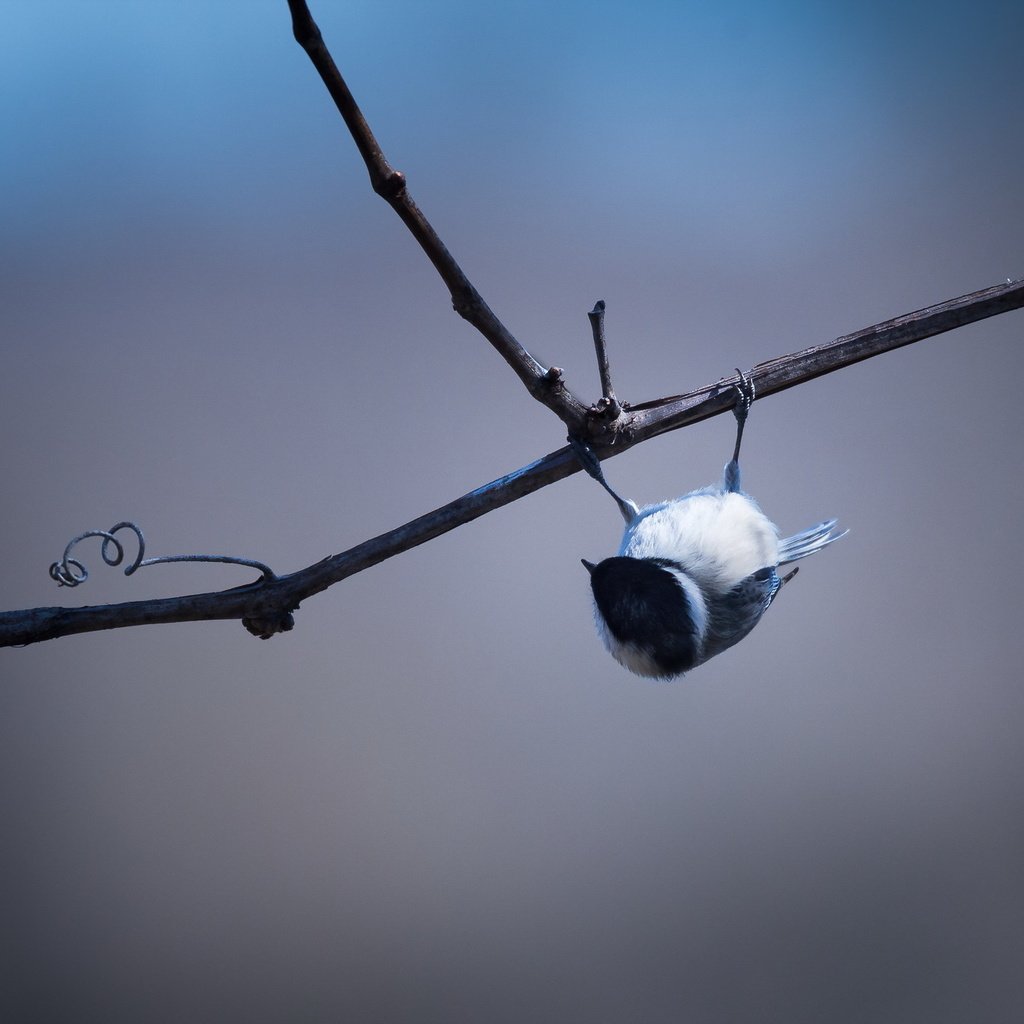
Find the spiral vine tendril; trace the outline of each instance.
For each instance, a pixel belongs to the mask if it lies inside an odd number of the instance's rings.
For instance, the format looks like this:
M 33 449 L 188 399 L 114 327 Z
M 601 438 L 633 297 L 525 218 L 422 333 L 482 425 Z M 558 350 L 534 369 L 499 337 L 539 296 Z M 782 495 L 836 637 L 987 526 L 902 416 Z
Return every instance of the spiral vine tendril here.
M 274 572 L 265 564 L 255 560 L 225 555 L 206 555 L 198 554 L 163 556 L 145 558 L 145 540 L 141 530 L 134 522 L 124 521 L 117 524 L 107 531 L 95 530 L 85 532 L 72 539 L 65 548 L 62 559 L 49 567 L 49 575 L 59 586 L 76 587 L 88 579 L 89 573 L 81 561 L 71 557 L 72 550 L 81 542 L 92 537 L 102 537 L 101 556 L 106 564 L 113 567 L 120 565 L 125 559 L 125 547 L 115 534 L 123 530 L 129 530 L 134 533 L 138 543 L 138 552 L 132 562 L 124 570 L 125 576 L 131 576 L 138 568 L 159 563 L 178 562 L 215 562 L 241 565 L 259 570 L 264 580 L 276 578 Z

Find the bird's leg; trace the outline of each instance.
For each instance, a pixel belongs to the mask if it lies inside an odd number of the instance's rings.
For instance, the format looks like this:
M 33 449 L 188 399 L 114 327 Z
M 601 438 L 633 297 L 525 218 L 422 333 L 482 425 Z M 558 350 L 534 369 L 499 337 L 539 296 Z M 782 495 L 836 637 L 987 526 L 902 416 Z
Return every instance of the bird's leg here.
M 737 393 L 737 397 L 733 410 L 737 423 L 737 429 L 735 445 L 733 455 L 725 470 L 724 489 L 729 492 L 738 492 L 740 488 L 740 480 L 739 457 L 744 427 L 751 406 L 755 398 L 755 391 L 752 378 L 737 367 L 740 383 L 733 386 Z
M 605 478 L 598 458 L 589 444 L 570 434 L 567 439 L 572 450 L 583 469 L 607 491 L 615 500 L 624 519 L 627 524 L 632 523 L 639 510 L 635 503 L 621 497 L 610 487 Z
M 751 406 L 755 398 L 755 391 L 752 378 L 737 368 L 737 372 L 740 378 L 740 383 L 733 386 L 737 393 L 737 399 L 733 409 L 737 424 L 737 432 L 735 446 L 732 461 L 738 462 L 744 426 Z

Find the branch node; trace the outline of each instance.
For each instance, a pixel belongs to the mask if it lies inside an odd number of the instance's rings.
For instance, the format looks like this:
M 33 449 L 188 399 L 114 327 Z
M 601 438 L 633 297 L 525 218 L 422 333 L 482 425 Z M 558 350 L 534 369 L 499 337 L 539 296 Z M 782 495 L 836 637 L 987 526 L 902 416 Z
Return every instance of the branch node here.
M 269 611 L 264 614 L 245 617 L 241 618 L 242 624 L 248 632 L 261 639 L 269 639 L 278 633 L 291 631 L 294 627 L 294 618 L 290 611 Z
M 372 183 L 373 190 L 389 203 L 399 198 L 407 190 L 407 181 L 403 172 L 396 170 L 391 170 L 380 177 L 374 176 Z
M 452 291 L 452 303 L 454 311 L 462 318 L 475 325 L 482 305 L 482 300 L 479 294 L 471 284 Z
M 541 401 L 545 401 L 545 396 L 550 396 L 558 394 L 563 394 L 567 391 L 563 378 L 563 369 L 556 366 L 550 366 L 539 376 L 529 388 L 530 394 Z
M 318 26 L 313 19 L 306 3 L 302 0 L 289 0 L 289 6 L 292 18 L 293 35 L 299 45 L 308 52 L 311 48 L 322 44 L 322 36 Z

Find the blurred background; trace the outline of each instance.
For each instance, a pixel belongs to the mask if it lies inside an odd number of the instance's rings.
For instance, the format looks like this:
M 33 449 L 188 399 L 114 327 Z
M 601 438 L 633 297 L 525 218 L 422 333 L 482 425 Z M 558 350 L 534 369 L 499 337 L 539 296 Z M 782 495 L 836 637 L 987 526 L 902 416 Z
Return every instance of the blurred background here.
M 622 525 L 612 501 L 577 475 L 338 585 L 300 607 L 294 632 L 262 643 L 231 622 L 167 625 L 65 638 L 0 654 L 0 1015 L 5 1021 L 984 1022 L 1018 1021 L 1024 988 L 1024 632 L 1020 627 L 1023 313 L 1010 313 L 844 370 L 755 405 L 745 444 L 745 484 L 786 534 L 836 514 L 851 535 L 810 562 L 747 641 L 675 684 L 632 678 L 598 644 L 581 559 L 613 553 Z M 252 573 L 220 566 L 153 566 L 128 579 L 102 564 L 95 540 L 77 552 L 93 574 L 80 590 L 57 590 L 46 570 L 76 533 L 135 519 L 152 554 L 224 552 L 262 559 L 284 574 L 380 533 L 563 445 L 564 430 L 452 309 L 444 287 L 391 210 L 379 200 L 320 80 L 292 38 L 286 2 L 40 2 L 0 4 L 1 606 L 111 603 L 235 586 Z M 379 3 L 316 1 L 312 13 L 394 166 L 487 300 L 521 341 L 592 402 L 599 390 L 586 312 L 603 297 L 617 393 L 634 402 L 689 389 L 758 362 L 1022 274 L 1021 6 L 1007 3 Z M 613 487 L 645 503 L 716 480 L 732 448 L 733 419 L 723 416 L 645 444 L 605 465 Z

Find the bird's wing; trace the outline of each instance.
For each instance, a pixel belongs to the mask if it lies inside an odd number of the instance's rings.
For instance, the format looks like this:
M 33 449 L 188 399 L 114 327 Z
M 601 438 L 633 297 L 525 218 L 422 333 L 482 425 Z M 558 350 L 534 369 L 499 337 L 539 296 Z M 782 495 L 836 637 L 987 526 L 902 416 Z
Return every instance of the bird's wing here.
M 724 594 L 709 601 L 709 626 L 704 660 L 730 647 L 741 640 L 752 630 L 771 603 L 782 584 L 773 567 L 765 567 L 745 578 Z
M 846 535 L 849 531 L 845 530 L 840 533 L 833 533 L 838 521 L 834 519 L 830 519 L 779 542 L 779 564 L 785 564 L 803 558 L 820 550 Z

